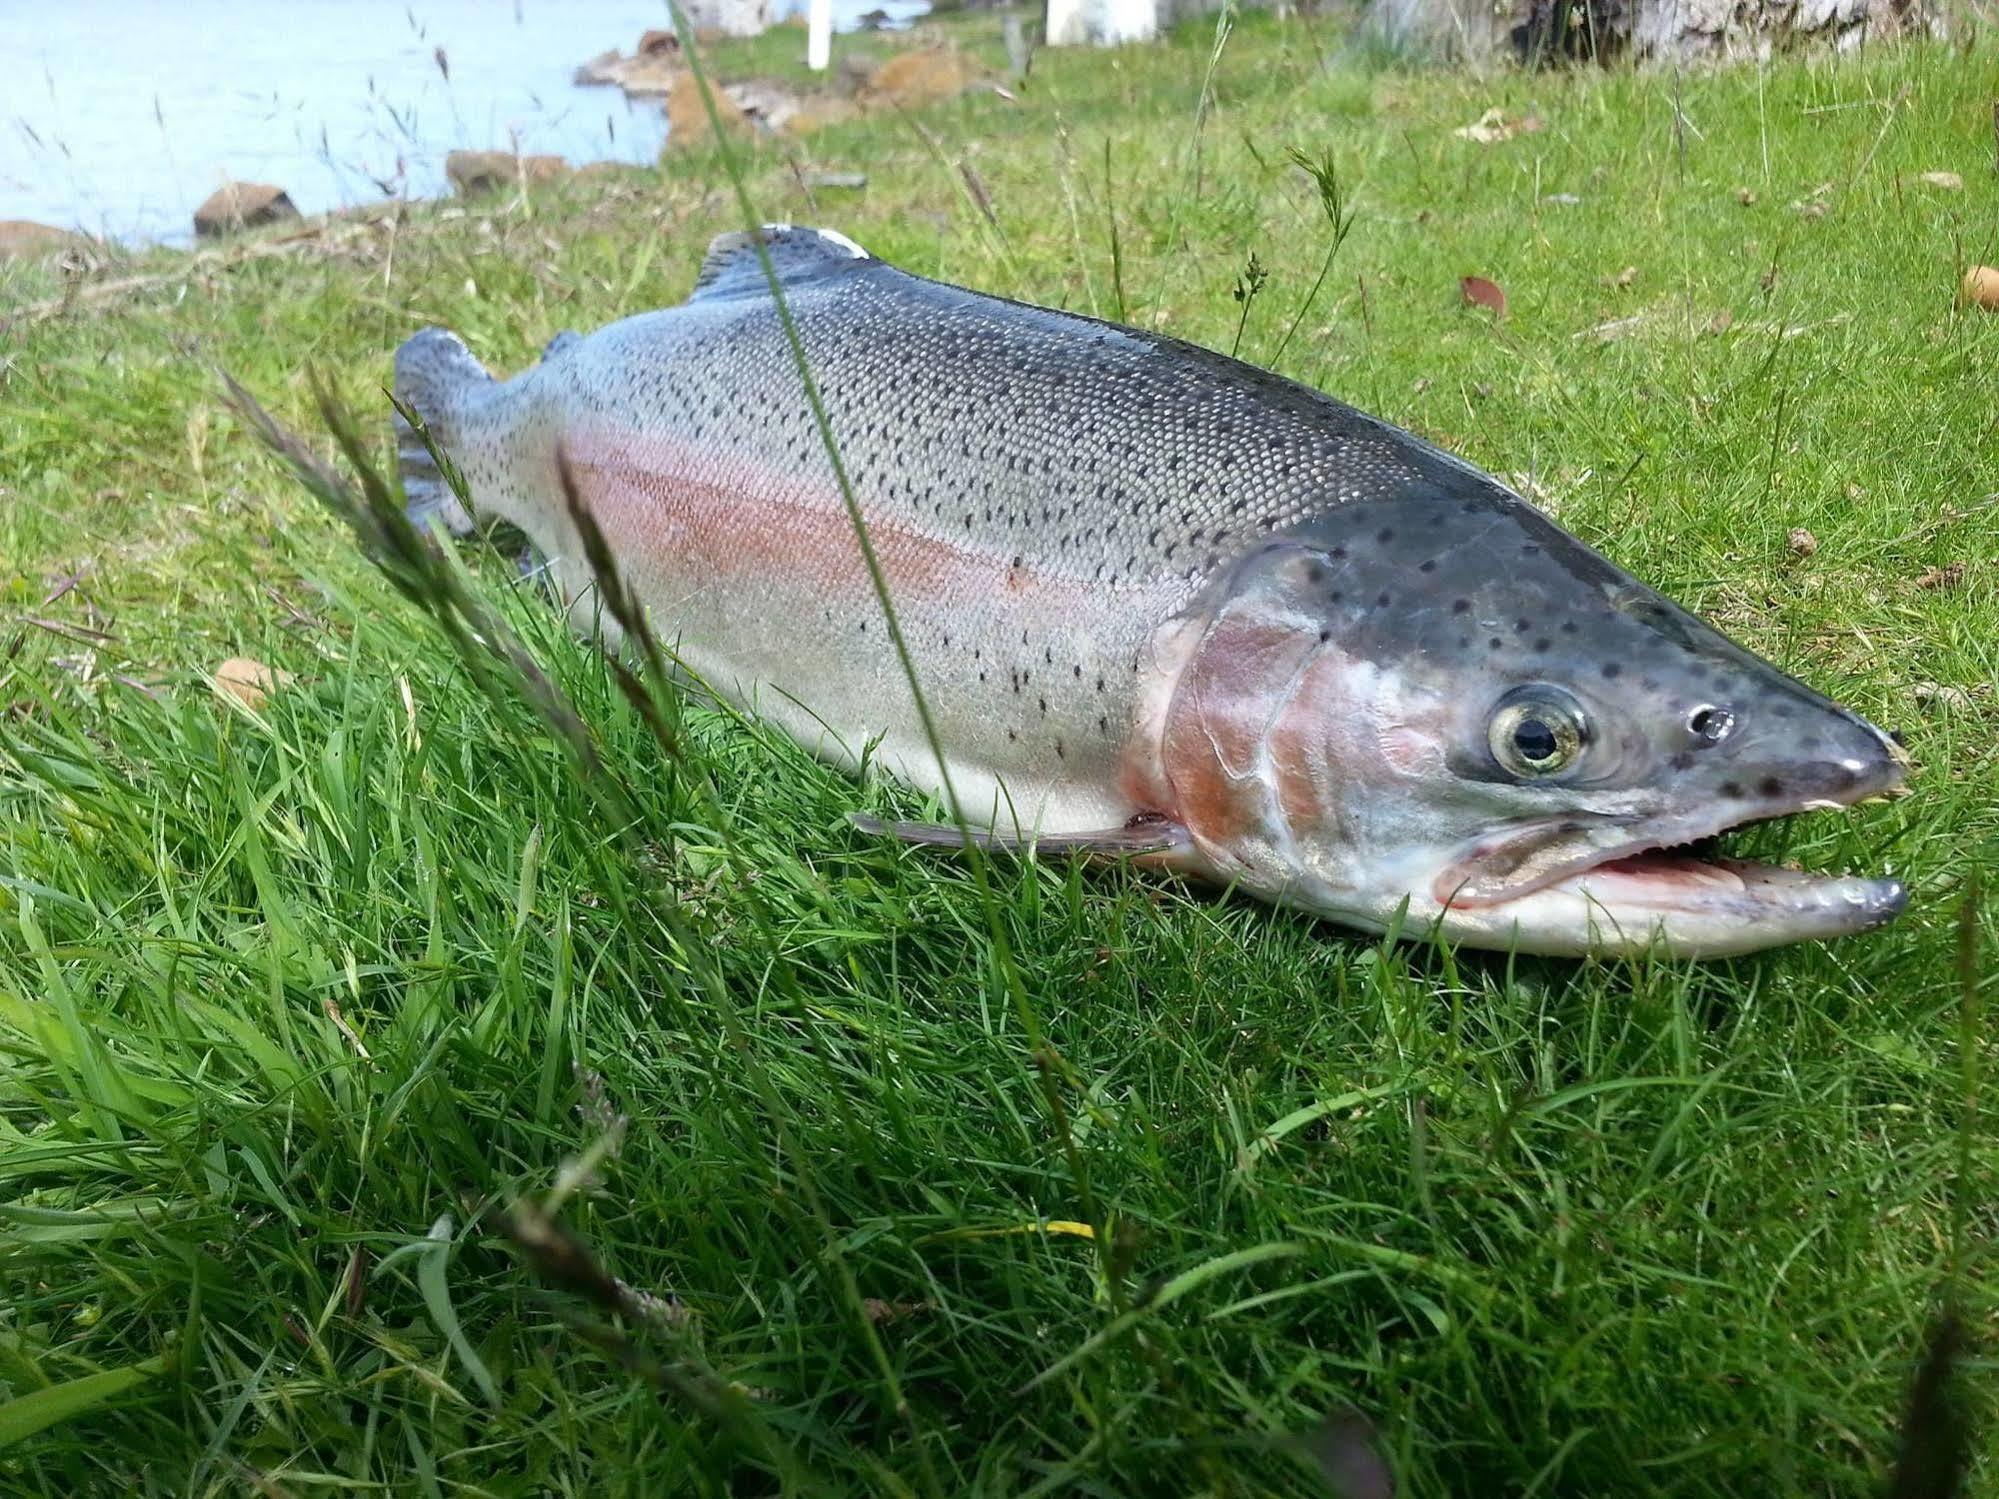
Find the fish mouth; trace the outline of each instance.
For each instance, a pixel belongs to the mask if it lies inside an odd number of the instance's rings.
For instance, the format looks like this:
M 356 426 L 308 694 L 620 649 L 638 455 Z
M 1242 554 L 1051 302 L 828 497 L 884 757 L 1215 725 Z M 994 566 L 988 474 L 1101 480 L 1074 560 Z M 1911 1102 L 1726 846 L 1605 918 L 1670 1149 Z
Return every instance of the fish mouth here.
M 1718 847 L 1724 833 L 1811 811 L 1838 810 L 1901 793 L 1907 764 L 1899 757 L 1847 778 L 1851 784 L 1809 795 L 1736 801 L 1663 816 L 1568 815 L 1514 828 L 1473 843 L 1438 874 L 1432 892 L 1441 907 L 1494 925 L 1516 908 L 1542 926 L 1554 908 L 1573 903 L 1604 935 L 1590 949 L 1631 949 L 1662 933 L 1671 950 L 1717 956 L 1796 940 L 1852 934 L 1886 924 L 1907 906 L 1907 887 L 1896 878 L 1817 873 L 1730 856 Z

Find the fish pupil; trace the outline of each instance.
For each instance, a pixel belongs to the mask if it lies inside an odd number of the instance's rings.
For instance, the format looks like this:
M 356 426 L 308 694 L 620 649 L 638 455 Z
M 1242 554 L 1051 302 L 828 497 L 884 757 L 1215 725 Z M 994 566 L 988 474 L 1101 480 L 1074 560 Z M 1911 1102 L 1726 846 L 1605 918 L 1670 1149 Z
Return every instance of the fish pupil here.
M 1554 729 L 1541 719 L 1529 717 L 1522 720 L 1515 728 L 1513 737 L 1515 748 L 1527 763 L 1539 764 L 1554 759 L 1558 749 L 1558 739 Z

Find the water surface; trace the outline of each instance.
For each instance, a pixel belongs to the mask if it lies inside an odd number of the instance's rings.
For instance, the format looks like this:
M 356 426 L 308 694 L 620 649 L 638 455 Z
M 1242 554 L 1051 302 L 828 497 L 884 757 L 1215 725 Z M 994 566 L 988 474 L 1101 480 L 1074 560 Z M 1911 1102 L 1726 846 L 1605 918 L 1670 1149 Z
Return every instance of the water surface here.
M 131 241 L 187 242 L 194 208 L 226 178 L 280 184 L 305 214 L 391 196 L 431 197 L 447 192 L 443 157 L 454 148 L 516 149 L 586 161 L 650 162 L 664 141 L 665 123 L 658 102 L 631 102 L 617 89 L 575 87 L 576 65 L 610 47 L 629 52 L 645 29 L 670 25 L 662 0 L 181 0 L 0 0 L 0 219 L 29 219 Z M 851 23 L 877 0 L 835 0 L 836 20 Z M 902 0 L 883 7 L 904 17 L 923 6 Z

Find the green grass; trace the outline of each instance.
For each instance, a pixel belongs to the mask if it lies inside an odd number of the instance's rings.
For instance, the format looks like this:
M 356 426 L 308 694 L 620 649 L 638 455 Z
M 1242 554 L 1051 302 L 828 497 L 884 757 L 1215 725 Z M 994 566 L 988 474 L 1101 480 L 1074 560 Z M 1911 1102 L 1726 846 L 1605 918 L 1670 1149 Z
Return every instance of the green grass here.
M 967 868 L 857 837 L 845 814 L 898 803 L 892 786 L 858 788 L 765 731 L 694 706 L 670 761 L 598 658 L 489 560 L 480 585 L 580 713 L 604 766 L 593 784 L 516 693 L 490 692 L 225 413 L 210 361 L 314 431 L 303 370 L 320 365 L 374 418 L 393 345 L 422 322 L 449 323 L 501 368 L 523 364 L 554 331 L 677 300 L 734 206 L 714 156 L 360 235 L 330 251 L 117 266 L 159 279 L 60 316 L 17 319 L 0 351 L 0 1385 L 0 1492 L 26 1494 L 1262 1493 L 1311 1491 L 1279 1437 L 1358 1406 L 1412 1494 L 1874 1493 L 1891 1460 L 1908 1380 L 1953 1271 L 1975 1341 L 1999 1335 L 1988 1253 L 1999 1151 L 1970 1113 L 1999 936 L 1989 896 L 1969 922 L 1984 955 L 1969 987 L 1957 978 L 1960 908 L 1999 869 L 1999 511 L 1990 506 L 1999 320 L 1954 305 L 1962 265 L 1999 259 L 1989 88 L 1999 54 L 1919 49 L 1721 74 L 1434 75 L 1377 69 L 1322 23 L 1253 21 L 1228 42 L 1195 154 L 1208 28 L 1153 50 L 1042 55 L 1019 103 L 977 94 L 909 123 L 881 116 L 791 146 L 802 164 L 867 171 L 868 188 L 808 201 L 778 150 L 751 161 L 751 191 L 768 217 L 829 222 L 914 270 L 1177 332 L 1267 360 L 1319 272 L 1330 230 L 1288 147 L 1332 156 L 1357 223 L 1279 367 L 1520 478 L 1579 535 L 1907 738 L 1923 770 L 1909 799 L 1758 834 L 1760 849 L 1906 875 L 1912 910 L 1879 935 L 1723 964 L 1529 962 L 1392 945 L 1119 871 L 995 867 L 995 900 L 1029 1003 L 1013 1002 Z M 486 1212 L 559 1182 L 563 1219 L 623 1282 L 673 1305 L 609 1359 L 594 1308 L 526 1264 Z M 297 675 L 257 713 L 216 697 L 206 673 L 242 653 Z M 1547 127 L 1486 148 L 1450 134 L 1495 104 Z M 0 299 L 23 306 L 59 292 L 45 271 L 0 271 Z M 1506 289 L 1505 321 L 1458 305 L 1465 274 Z M 1270 279 L 1246 313 L 1230 294 L 1252 250 Z M 1973 1357 L 1972 1408 L 1991 1416 L 1990 1362 Z

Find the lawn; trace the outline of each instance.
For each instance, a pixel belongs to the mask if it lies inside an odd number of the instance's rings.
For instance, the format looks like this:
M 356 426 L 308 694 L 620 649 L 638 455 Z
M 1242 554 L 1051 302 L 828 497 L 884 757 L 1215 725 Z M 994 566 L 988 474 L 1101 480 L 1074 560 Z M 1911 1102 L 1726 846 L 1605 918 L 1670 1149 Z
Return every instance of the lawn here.
M 689 702 L 669 755 L 607 668 L 497 556 L 470 555 L 477 593 L 526 643 L 592 746 L 586 768 L 503 672 L 475 672 L 243 430 L 219 397 L 223 366 L 329 453 L 306 376 L 324 370 L 389 449 L 383 385 L 394 345 L 423 323 L 452 325 L 496 368 L 523 365 L 554 332 L 681 300 L 709 237 L 741 222 L 719 154 L 302 241 L 142 256 L 65 295 L 51 271 L 0 267 L 0 1400 L 0 1494 L 1315 1493 L 1303 1432 L 1358 1409 L 1409 1494 L 1878 1493 L 1929 1327 L 1954 1294 L 1977 1345 L 1999 1337 L 1989 1251 L 1999 1151 L 1975 1109 L 1999 984 L 1999 510 L 1993 501 L 1999 320 L 1954 299 L 1965 265 L 1999 260 L 1990 42 L 1706 72 L 1431 74 L 1375 55 L 1304 16 L 1109 53 L 1041 53 L 1027 87 L 841 126 L 739 158 L 761 216 L 831 225 L 916 272 L 1170 331 L 1276 367 L 1455 448 L 1774 660 L 1903 734 L 1921 770 L 1907 799 L 1755 832 L 1753 850 L 1906 877 L 1911 910 L 1882 933 L 1725 963 L 1528 961 L 1387 943 L 1127 871 L 996 864 L 988 898 L 966 864 L 865 839 L 846 814 L 915 806 L 891 785 L 858 786 L 753 723 Z M 1354 227 L 1289 342 L 1332 238 L 1295 148 L 1335 169 Z M 246 655 L 292 676 L 256 708 L 211 688 L 214 667 Z M 1454 134 L 1490 109 L 1539 126 L 1486 145 Z M 517 1241 L 547 1214 L 577 1237 L 537 1259 Z M 1973 1419 L 1995 1415 L 1987 1356 L 1963 1378 Z M 1504 289 L 1504 318 L 1460 298 L 1470 275 Z M 813 170 L 866 172 L 863 190 L 808 189 Z M 1982 1440 L 1972 1487 L 1990 1493 L 1999 1456 Z M 991 19 L 962 33 L 999 56 Z

